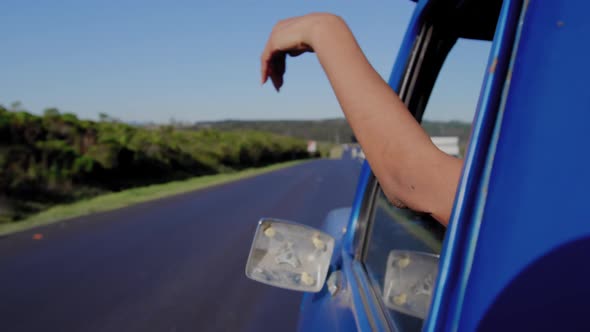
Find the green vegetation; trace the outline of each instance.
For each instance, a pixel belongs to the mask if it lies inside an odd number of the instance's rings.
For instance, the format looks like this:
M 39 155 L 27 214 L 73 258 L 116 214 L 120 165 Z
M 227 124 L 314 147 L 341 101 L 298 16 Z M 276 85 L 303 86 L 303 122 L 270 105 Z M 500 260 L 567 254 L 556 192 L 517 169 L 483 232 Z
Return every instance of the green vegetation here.
M 63 113 L 54 108 L 46 109 L 42 117 L 23 111 L 17 103 L 8 109 L 0 105 L 0 223 L 14 223 L 59 204 L 69 203 L 107 193 L 143 186 L 187 179 L 192 177 L 234 172 L 240 170 L 309 157 L 305 140 L 249 130 L 222 131 L 213 129 L 183 130 L 169 126 L 141 128 L 119 122 L 105 114 L 101 114 L 99 122 L 78 119 L 75 114 Z
M 56 108 L 47 108 L 42 116 L 32 115 L 16 103 L 9 108 L 0 105 L 0 224 L 13 224 L 52 208 L 57 205 L 68 204 L 98 196 L 130 189 L 215 174 L 230 174 L 240 170 L 310 157 L 306 150 L 306 140 L 318 141 L 318 156 L 336 158 L 342 153 L 340 143 L 354 143 L 355 139 L 345 119 L 334 119 L 314 121 L 228 121 L 201 123 L 190 126 L 134 126 L 122 123 L 106 114 L 100 114 L 100 121 L 80 120 L 72 113 L 62 113 Z M 458 122 L 426 122 L 422 125 L 431 136 L 459 136 L 462 152 L 469 137 L 470 124 Z
M 342 158 L 343 153 L 343 149 L 342 145 L 336 145 L 332 147 L 329 152 L 329 158 L 334 159 L 338 159 Z
M 236 121 L 232 120 L 216 122 L 208 122 L 198 123 L 190 128 L 201 129 L 206 128 L 222 130 L 258 130 L 296 137 L 308 140 L 314 140 L 322 142 L 341 143 L 347 143 L 356 142 L 352 131 L 345 119 L 329 119 L 327 120 L 306 121 L 292 120 L 254 121 Z M 454 121 L 445 122 L 437 121 L 425 121 L 421 124 L 430 136 L 458 136 L 460 147 L 463 151 L 468 140 L 471 129 L 471 124 L 466 122 Z
M 295 165 L 304 161 L 292 161 L 259 168 L 254 168 L 240 171 L 229 174 L 222 174 L 203 176 L 177 181 L 124 190 L 119 192 L 101 195 L 88 199 L 69 204 L 59 205 L 53 207 L 18 222 L 0 224 L 0 235 L 2 235 L 35 227 L 66 219 L 94 213 L 107 211 L 160 198 L 197 190 L 204 188 L 254 176 L 268 172 Z
M 320 156 L 324 158 L 334 158 L 334 156 L 332 152 L 335 148 L 338 149 L 342 149 L 342 145 L 329 142 L 318 142 L 317 147 L 319 155 Z M 337 157 L 340 158 L 340 156 Z
M 260 121 L 241 121 L 231 120 L 215 122 L 204 122 L 195 124 L 192 128 L 199 130 L 206 128 L 216 129 L 225 131 L 228 130 L 254 130 L 268 132 L 310 140 L 314 140 L 322 142 L 343 143 L 349 143 L 353 141 L 353 134 L 351 129 L 345 119 L 328 119 L 326 120 L 282 120 Z

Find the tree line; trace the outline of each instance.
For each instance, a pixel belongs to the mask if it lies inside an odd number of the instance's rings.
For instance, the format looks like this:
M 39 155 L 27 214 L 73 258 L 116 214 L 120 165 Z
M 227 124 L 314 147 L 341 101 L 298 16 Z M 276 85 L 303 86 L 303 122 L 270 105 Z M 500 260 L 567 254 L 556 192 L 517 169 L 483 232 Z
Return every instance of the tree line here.
M 209 128 L 223 130 L 234 130 L 241 129 L 258 130 L 296 137 L 304 139 L 335 143 L 350 143 L 356 141 L 352 131 L 346 120 L 343 118 L 339 119 L 311 120 L 268 120 L 264 121 L 260 120 L 248 121 L 231 120 L 211 122 L 202 122 L 194 124 L 190 128 L 198 129 Z M 471 124 L 466 122 L 456 121 L 429 121 L 427 120 L 422 122 L 422 126 L 430 136 L 459 136 L 460 145 L 464 146 L 469 138 L 471 128 Z
M 0 222 L 14 222 L 56 204 L 73 201 L 106 192 L 119 191 L 127 188 L 184 179 L 195 176 L 230 172 L 250 167 L 256 167 L 296 159 L 309 158 L 305 140 L 271 133 L 242 129 L 224 131 L 208 128 L 196 130 L 182 130 L 169 125 L 150 128 L 143 128 L 119 122 L 105 114 L 100 115 L 100 121 L 83 120 L 71 113 L 63 113 L 55 108 L 46 109 L 42 115 L 34 115 L 14 105 L 10 108 L 0 105 Z

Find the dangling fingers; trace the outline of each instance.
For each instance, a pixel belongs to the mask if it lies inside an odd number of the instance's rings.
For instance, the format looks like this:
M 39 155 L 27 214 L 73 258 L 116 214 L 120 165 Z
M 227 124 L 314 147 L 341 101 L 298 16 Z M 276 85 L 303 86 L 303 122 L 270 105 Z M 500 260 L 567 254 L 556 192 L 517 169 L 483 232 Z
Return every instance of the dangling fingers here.
M 272 56 L 268 63 L 268 65 L 270 68 L 269 74 L 275 88 L 278 92 L 282 86 L 284 81 L 283 77 L 286 69 L 286 54 L 283 52 L 275 52 Z

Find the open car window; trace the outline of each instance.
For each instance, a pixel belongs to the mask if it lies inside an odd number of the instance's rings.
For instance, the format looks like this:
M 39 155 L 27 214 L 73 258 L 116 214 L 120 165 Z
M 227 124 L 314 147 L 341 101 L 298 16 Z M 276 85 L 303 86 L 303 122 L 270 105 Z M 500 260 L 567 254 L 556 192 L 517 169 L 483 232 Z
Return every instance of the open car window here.
M 476 108 L 479 94 L 485 73 L 491 42 L 459 39 L 446 58 L 437 78 L 423 113 L 423 126 L 435 141 L 444 143 L 438 148 L 459 158 L 464 155 L 470 134 L 472 121 Z M 436 255 L 440 254 L 445 234 L 446 228 L 434 219 L 430 215 L 396 207 L 390 203 L 380 188 L 378 188 L 372 207 L 361 257 L 377 298 L 382 301 L 386 269 L 388 257 L 393 250 L 406 250 Z M 408 331 L 420 331 L 424 320 L 389 308 L 381 302 L 383 310 L 388 314 L 388 320 L 395 330 L 403 332 Z
M 365 250 L 365 265 L 373 286 L 380 299 L 382 297 L 383 287 L 385 280 L 386 266 L 389 254 L 393 250 L 408 250 L 435 254 L 439 255 L 445 233 L 445 227 L 428 215 L 414 212 L 410 210 L 398 208 L 391 204 L 380 188 L 379 189 L 374 206 L 371 234 Z M 422 324 L 421 319 L 393 310 L 388 310 L 392 320 L 401 331 L 420 331 Z

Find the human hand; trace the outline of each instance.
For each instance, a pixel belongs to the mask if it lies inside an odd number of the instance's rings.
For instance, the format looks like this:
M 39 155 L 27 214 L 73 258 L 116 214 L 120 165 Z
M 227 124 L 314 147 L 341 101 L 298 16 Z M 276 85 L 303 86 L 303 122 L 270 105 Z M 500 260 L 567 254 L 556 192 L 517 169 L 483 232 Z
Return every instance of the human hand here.
M 261 56 L 261 81 L 263 85 L 270 78 L 276 90 L 279 91 L 284 82 L 283 78 L 286 68 L 286 56 L 289 55 L 294 57 L 306 52 L 314 52 L 313 45 L 313 36 L 314 30 L 321 24 L 337 18 L 335 15 L 324 13 L 316 13 L 303 16 L 295 17 L 280 21 L 274 27 L 265 46 Z

